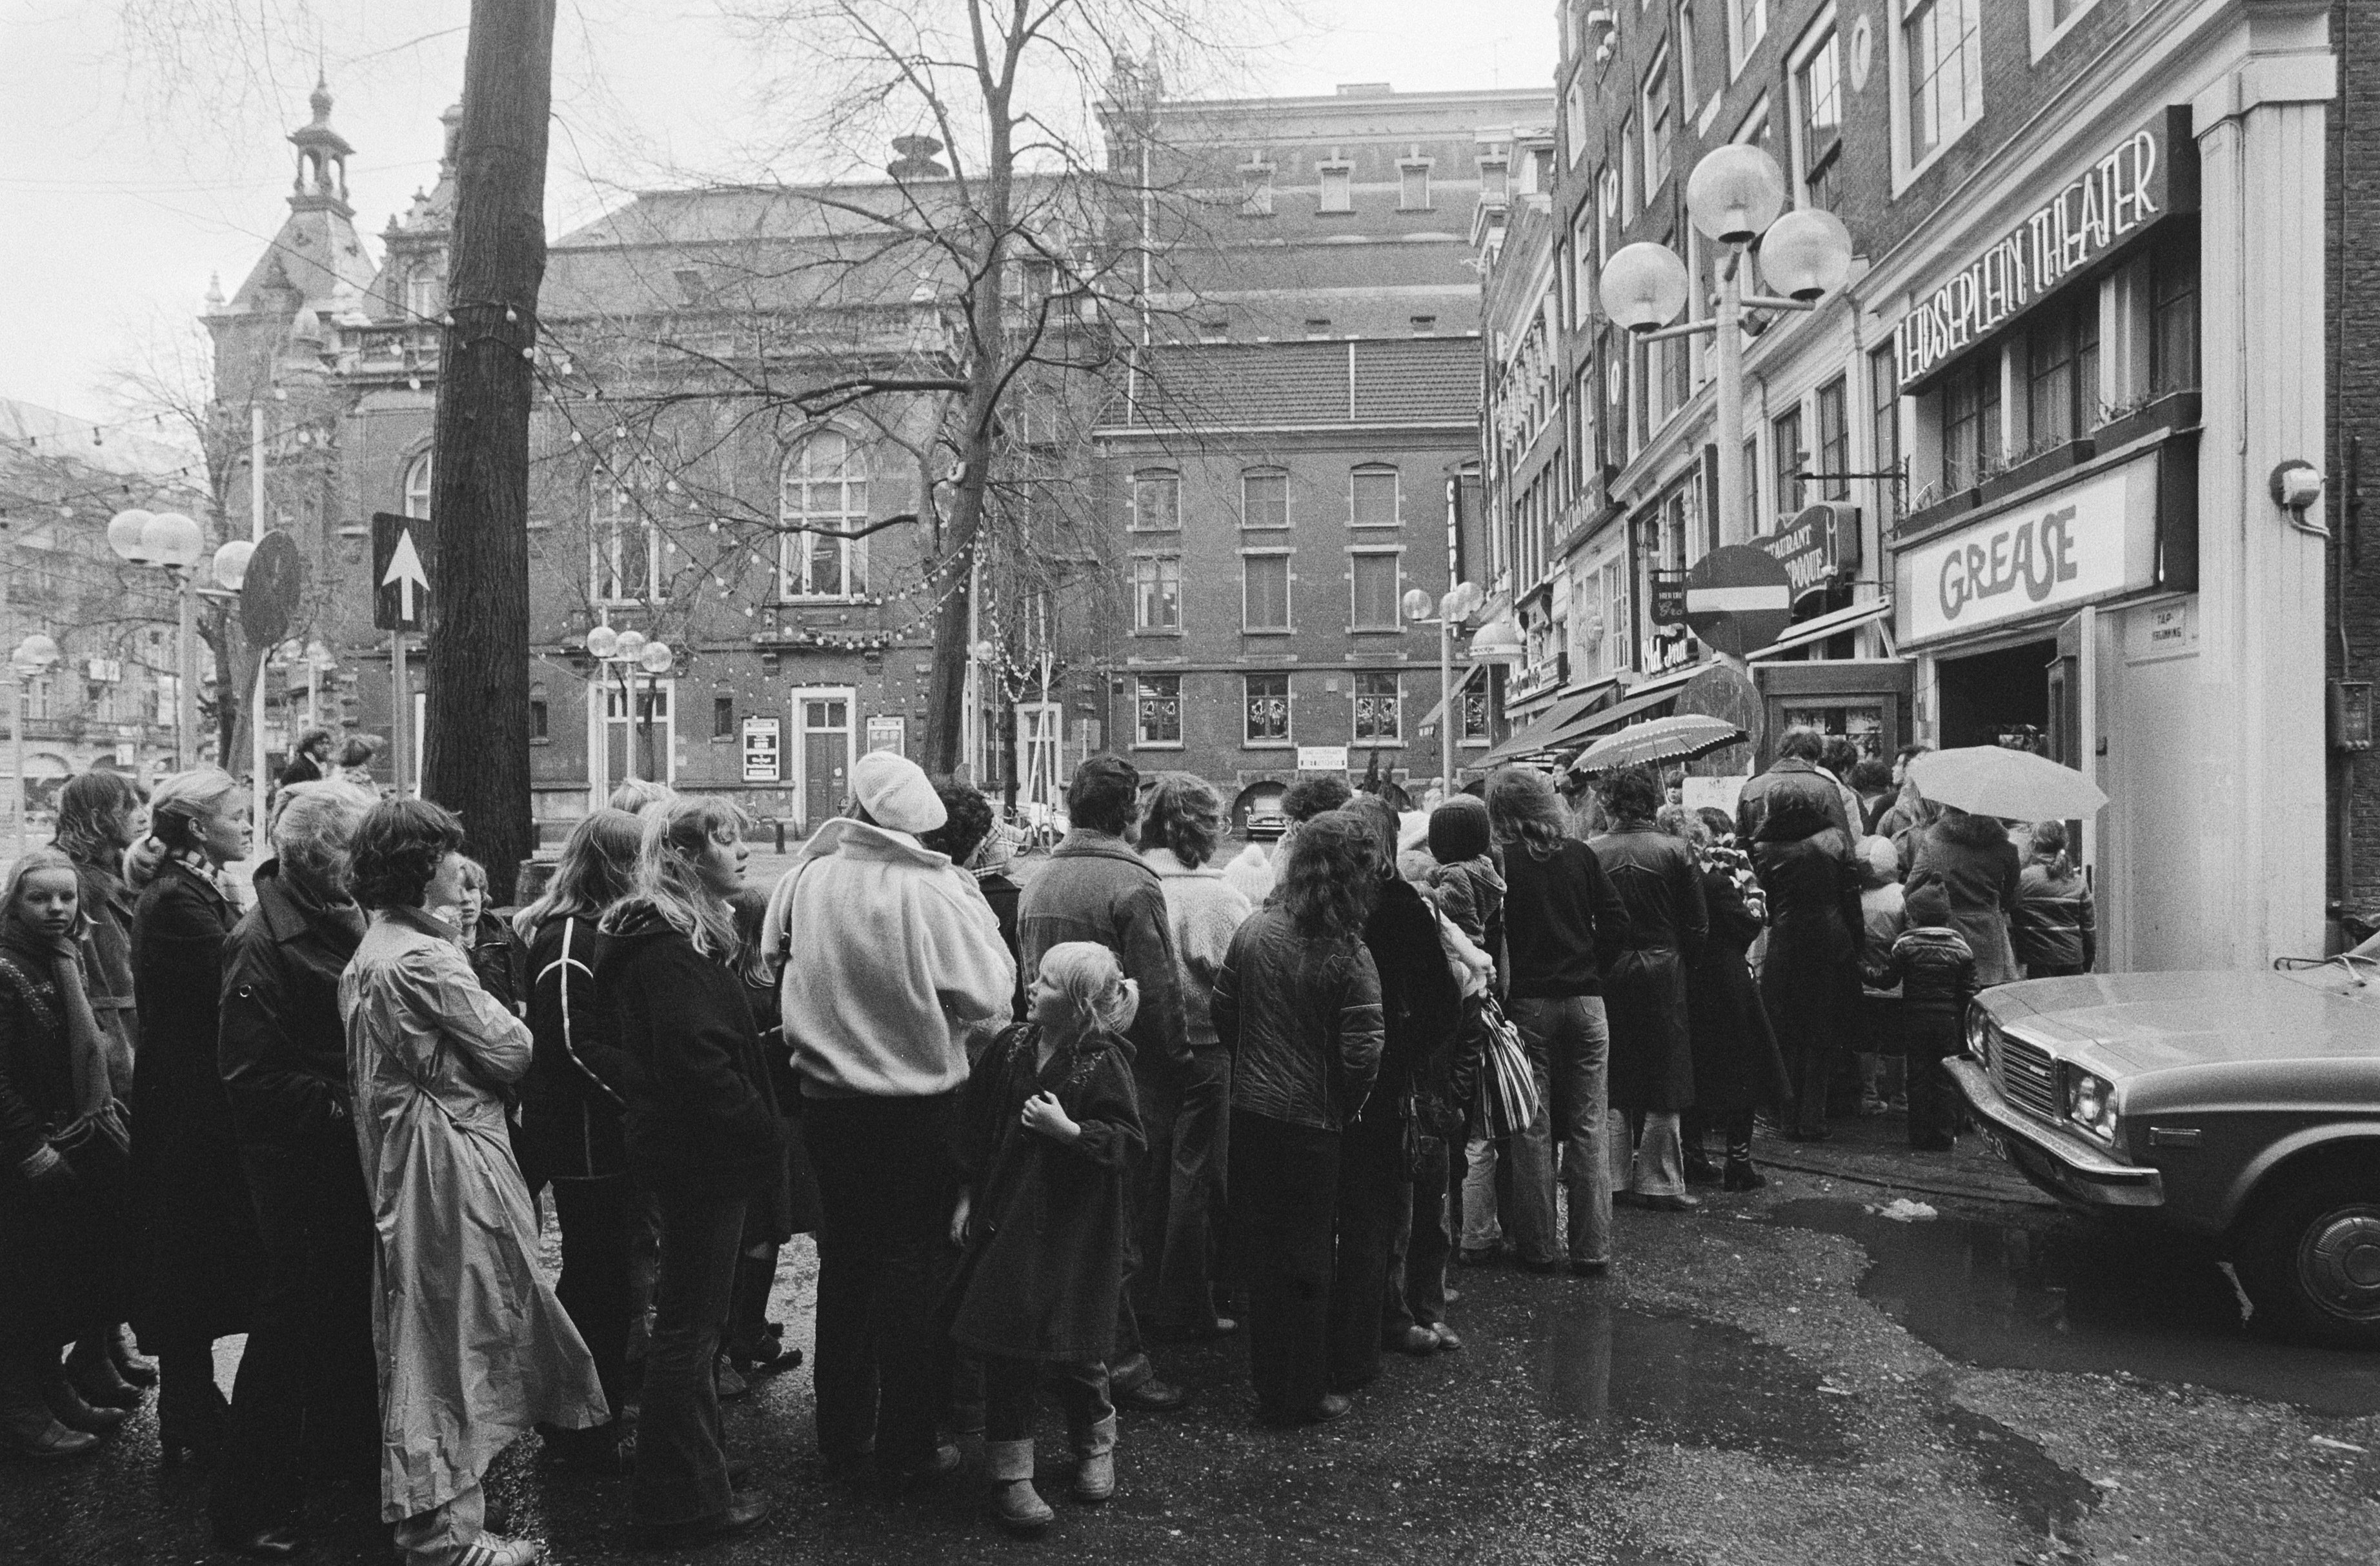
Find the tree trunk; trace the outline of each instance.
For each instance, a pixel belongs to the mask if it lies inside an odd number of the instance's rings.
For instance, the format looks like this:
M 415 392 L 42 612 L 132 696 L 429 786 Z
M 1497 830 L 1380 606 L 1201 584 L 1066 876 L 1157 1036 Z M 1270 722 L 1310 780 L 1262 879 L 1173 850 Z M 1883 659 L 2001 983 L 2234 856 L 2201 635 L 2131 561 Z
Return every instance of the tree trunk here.
M 510 902 L 518 861 L 534 850 L 529 770 L 528 482 L 536 312 L 546 252 L 543 214 L 555 0 L 472 0 L 456 169 L 457 191 L 435 418 L 427 709 L 422 762 L 424 794 L 461 816 L 471 853 L 488 867 L 492 904 Z

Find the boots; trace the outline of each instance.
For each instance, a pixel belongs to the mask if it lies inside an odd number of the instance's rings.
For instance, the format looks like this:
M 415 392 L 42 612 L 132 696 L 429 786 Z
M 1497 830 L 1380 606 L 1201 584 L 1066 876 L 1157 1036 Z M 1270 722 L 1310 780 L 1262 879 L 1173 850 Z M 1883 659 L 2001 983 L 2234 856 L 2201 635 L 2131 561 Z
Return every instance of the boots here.
M 1099 1504 L 1112 1498 L 1115 1488 L 1113 1454 L 1118 1425 L 1117 1417 L 1112 1413 L 1091 1426 L 1087 1438 L 1077 1442 L 1078 1465 L 1072 1487 L 1074 1499 L 1087 1504 Z
M 987 1469 L 991 1479 L 990 1509 L 995 1519 L 1004 1530 L 1021 1536 L 1037 1536 L 1048 1528 L 1055 1515 L 1032 1485 L 1035 1443 L 1028 1439 L 986 1443 Z
M 1745 1127 L 1740 1141 L 1732 1135 L 1729 1138 L 1722 1187 L 1729 1192 L 1751 1191 L 1765 1187 L 1767 1182 L 1753 1164 L 1750 1129 Z
M 97 1437 L 114 1433 L 126 1422 L 125 1411 L 110 1407 L 94 1407 L 79 1396 L 68 1380 L 63 1366 L 55 1366 L 42 1384 L 42 1394 L 54 1418 L 69 1428 Z
M 777 1251 L 772 1245 L 765 1256 L 739 1255 L 736 1261 L 722 1346 L 738 1369 L 748 1374 L 771 1372 L 792 1368 L 802 1363 L 802 1351 L 784 1347 L 778 1333 L 771 1332 L 766 1312 L 776 1274 Z
M 77 1343 L 66 1360 L 67 1376 L 75 1391 L 88 1403 L 95 1407 L 129 1411 L 140 1404 L 142 1391 L 122 1375 L 109 1349 L 115 1332 L 111 1327 L 94 1334 L 88 1334 Z
M 155 1361 L 138 1353 L 124 1327 L 120 1325 L 115 1329 L 107 1347 L 121 1377 L 135 1386 L 145 1388 L 157 1385 L 160 1373 Z
M 223 1440 L 228 1426 L 228 1405 L 213 1378 L 212 1355 L 210 1350 L 202 1347 L 164 1354 L 158 1406 L 161 1463 L 170 1469 L 195 1459 L 202 1462 L 212 1458 Z
M 18 1353 L 0 1357 L 0 1453 L 29 1461 L 55 1462 L 89 1454 L 101 1445 L 95 1436 L 66 1427 L 54 1417 L 41 1390 L 41 1377 L 46 1373 L 38 1357 L 30 1360 Z

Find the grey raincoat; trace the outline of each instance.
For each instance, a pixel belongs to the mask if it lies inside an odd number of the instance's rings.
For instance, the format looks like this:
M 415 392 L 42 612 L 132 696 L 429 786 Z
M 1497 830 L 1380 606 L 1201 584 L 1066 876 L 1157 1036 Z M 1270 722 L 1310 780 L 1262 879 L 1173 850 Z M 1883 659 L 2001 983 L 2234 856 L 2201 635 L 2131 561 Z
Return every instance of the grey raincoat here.
M 358 1138 L 377 1233 L 374 1329 L 381 1370 L 382 1518 L 393 1522 L 434 1509 L 479 1484 L 491 1461 L 513 1439 L 540 1422 L 573 1430 L 601 1425 L 609 1415 L 587 1347 L 537 1268 L 537 1216 L 509 1146 L 503 1090 L 526 1074 L 533 1055 L 530 1030 L 481 988 L 451 929 L 419 910 L 379 910 L 340 980 Z

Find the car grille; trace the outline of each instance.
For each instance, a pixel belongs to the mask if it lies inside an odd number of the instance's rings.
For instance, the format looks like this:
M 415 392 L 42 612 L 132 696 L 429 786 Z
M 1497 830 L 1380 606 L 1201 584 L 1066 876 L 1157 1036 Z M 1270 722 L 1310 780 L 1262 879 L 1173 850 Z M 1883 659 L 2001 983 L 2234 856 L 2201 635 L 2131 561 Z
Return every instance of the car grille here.
M 1996 1084 L 2009 1102 L 2052 1123 L 2058 1119 L 2055 1064 L 2047 1051 L 1996 1028 L 1992 1034 L 1991 1064 Z

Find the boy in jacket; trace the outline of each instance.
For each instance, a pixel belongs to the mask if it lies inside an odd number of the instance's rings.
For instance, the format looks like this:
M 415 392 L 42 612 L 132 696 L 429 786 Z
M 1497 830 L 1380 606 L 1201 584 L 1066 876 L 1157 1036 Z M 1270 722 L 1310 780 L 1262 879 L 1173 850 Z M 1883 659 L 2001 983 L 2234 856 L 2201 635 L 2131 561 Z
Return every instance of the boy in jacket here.
M 1940 1062 L 1961 1051 L 1964 1012 L 1976 992 L 1976 956 L 1963 937 L 1950 926 L 1948 898 L 1938 883 L 1928 882 L 1906 891 L 1907 927 L 1880 965 L 1872 961 L 1865 977 L 1877 989 L 1900 986 L 1907 1077 L 1909 1142 L 1914 1151 L 1949 1151 L 1953 1148 L 1957 1109 Z

